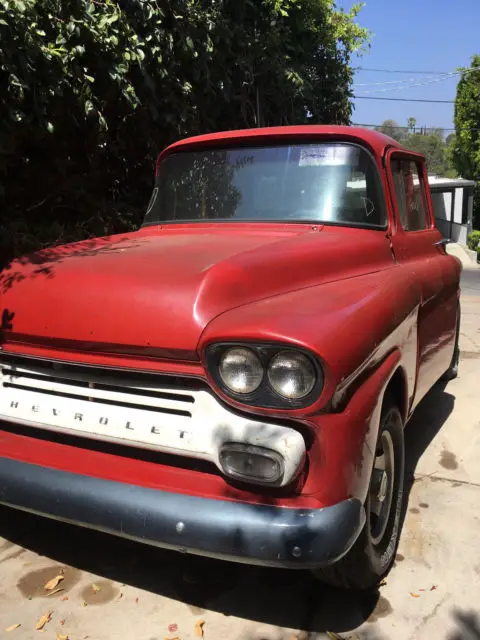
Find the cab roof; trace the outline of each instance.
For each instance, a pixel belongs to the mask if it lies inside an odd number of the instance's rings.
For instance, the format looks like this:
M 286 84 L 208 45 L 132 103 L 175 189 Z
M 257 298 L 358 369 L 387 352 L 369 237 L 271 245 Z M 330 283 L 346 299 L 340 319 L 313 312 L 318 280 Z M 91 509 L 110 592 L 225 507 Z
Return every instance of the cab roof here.
M 205 147 L 237 144 L 274 143 L 292 141 L 311 141 L 315 138 L 358 143 L 368 147 L 376 157 L 382 157 L 388 148 L 404 149 L 397 141 L 379 132 L 364 128 L 347 126 L 329 125 L 300 125 L 237 130 L 211 133 L 183 139 L 167 147 L 159 156 L 159 162 L 166 154 L 176 151 L 184 150 L 191 147 Z

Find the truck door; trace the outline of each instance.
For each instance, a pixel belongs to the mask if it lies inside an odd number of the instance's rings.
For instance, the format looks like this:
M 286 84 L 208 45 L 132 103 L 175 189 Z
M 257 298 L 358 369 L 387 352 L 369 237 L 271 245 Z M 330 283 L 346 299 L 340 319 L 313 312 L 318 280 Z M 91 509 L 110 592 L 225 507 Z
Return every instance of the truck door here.
M 453 353 L 457 320 L 460 267 L 456 259 L 446 253 L 441 234 L 435 225 L 425 164 L 421 156 L 392 150 L 387 154 L 386 164 L 395 219 L 391 237 L 392 249 L 399 264 L 412 272 L 421 286 L 422 296 L 418 318 L 418 345 L 417 378 L 414 406 L 418 403 L 449 366 Z

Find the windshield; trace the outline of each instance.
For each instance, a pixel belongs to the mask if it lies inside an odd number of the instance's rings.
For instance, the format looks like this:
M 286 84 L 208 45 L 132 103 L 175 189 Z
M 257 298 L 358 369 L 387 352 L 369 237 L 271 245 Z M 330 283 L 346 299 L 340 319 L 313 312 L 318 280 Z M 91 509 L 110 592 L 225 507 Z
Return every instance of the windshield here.
M 318 144 L 297 144 L 286 146 L 249 147 L 187 151 L 168 154 L 160 164 L 155 186 L 144 221 L 145 225 L 186 221 L 260 221 L 310 222 L 374 228 L 386 228 L 386 218 L 381 187 L 377 170 L 369 154 L 359 146 L 347 144 L 322 143 Z

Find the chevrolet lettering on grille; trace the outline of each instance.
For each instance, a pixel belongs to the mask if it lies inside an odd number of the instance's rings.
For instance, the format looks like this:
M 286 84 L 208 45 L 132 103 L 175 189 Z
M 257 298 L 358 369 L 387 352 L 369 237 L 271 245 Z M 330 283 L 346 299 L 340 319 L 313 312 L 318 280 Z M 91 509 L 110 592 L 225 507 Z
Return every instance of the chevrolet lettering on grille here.
M 74 421 L 83 423 L 85 420 L 85 414 L 81 412 L 74 412 L 67 414 L 52 406 L 48 411 L 55 417 L 64 417 Z M 122 425 L 117 423 L 115 426 L 130 431 L 138 431 L 138 425 L 133 425 L 131 420 L 127 420 Z M 94 421 L 98 424 L 104 426 L 108 426 L 111 419 L 109 416 L 101 415 Z M 41 411 L 41 406 L 37 404 L 22 407 L 33 414 L 37 414 Z M 151 434 L 160 435 L 164 430 L 154 424 L 148 427 L 148 430 Z M 180 439 L 184 439 L 188 432 L 184 430 L 175 430 Z M 15 410 L 20 408 L 19 405 L 19 401 L 10 401 L 10 408 Z

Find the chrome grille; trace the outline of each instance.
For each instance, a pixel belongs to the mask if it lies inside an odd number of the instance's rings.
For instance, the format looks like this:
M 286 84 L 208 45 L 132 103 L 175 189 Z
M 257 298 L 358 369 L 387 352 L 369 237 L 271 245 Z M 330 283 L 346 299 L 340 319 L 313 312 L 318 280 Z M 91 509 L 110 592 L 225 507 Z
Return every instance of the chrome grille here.
M 190 378 L 123 371 L 85 365 L 75 365 L 20 357 L 2 356 L 0 360 L 1 380 L 1 387 L 35 392 L 49 395 L 127 407 L 191 418 L 195 402 L 195 391 L 203 390 L 207 387 L 202 381 Z

